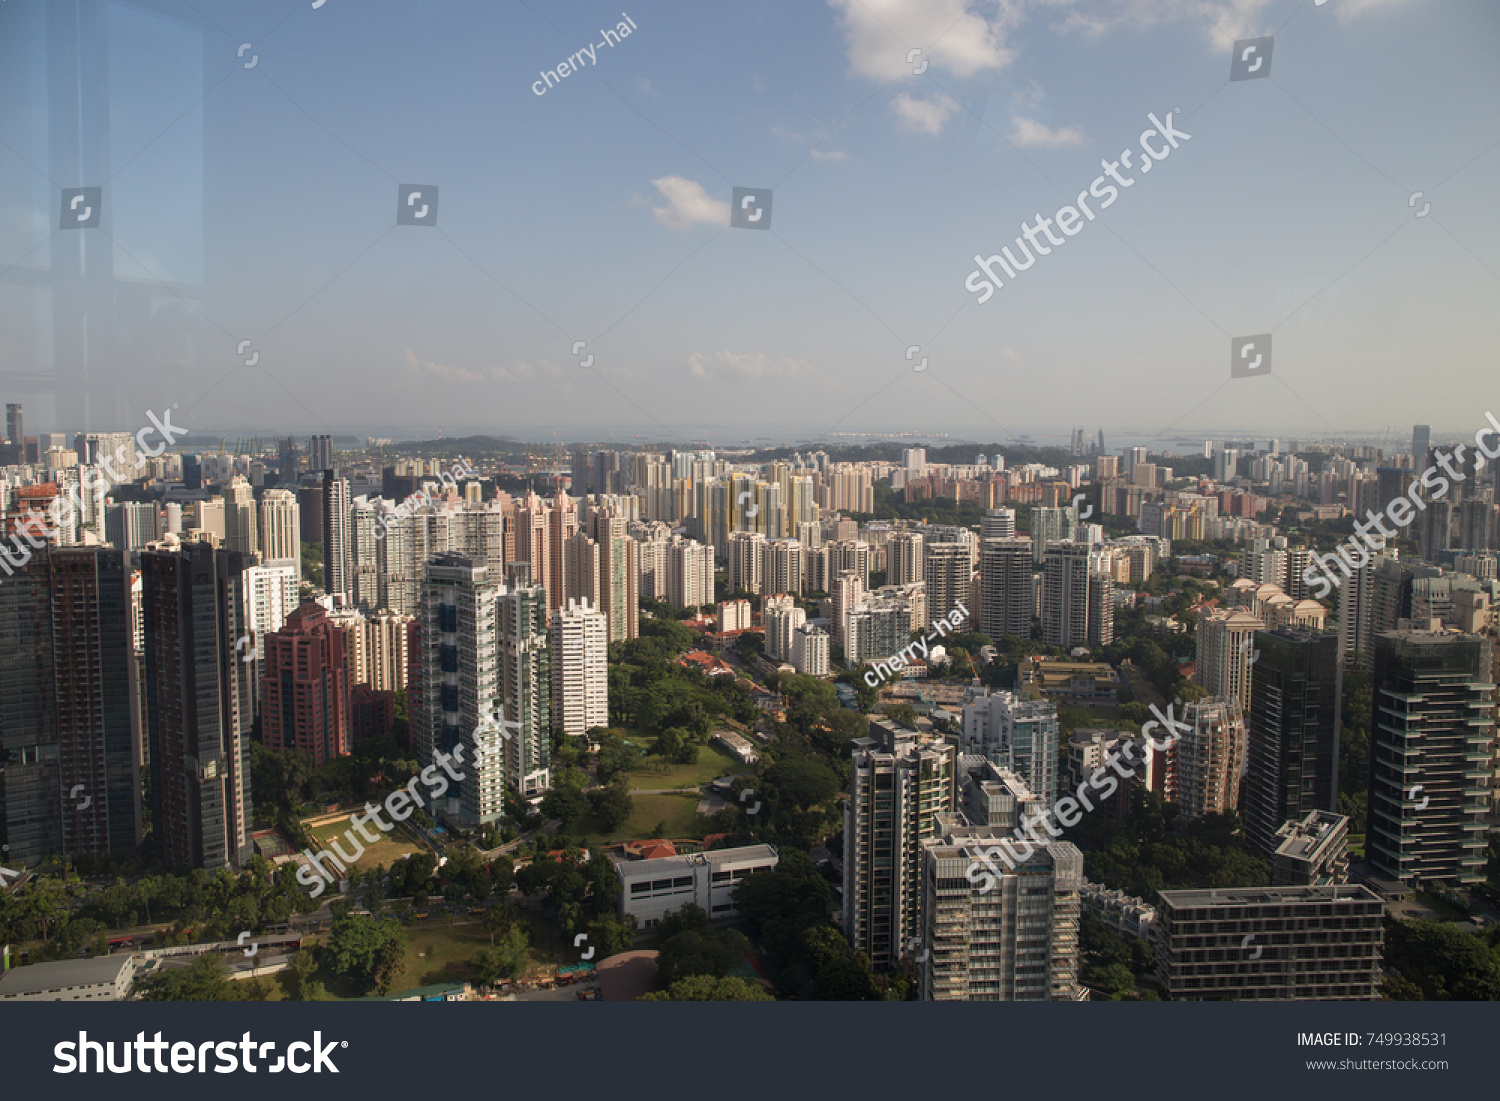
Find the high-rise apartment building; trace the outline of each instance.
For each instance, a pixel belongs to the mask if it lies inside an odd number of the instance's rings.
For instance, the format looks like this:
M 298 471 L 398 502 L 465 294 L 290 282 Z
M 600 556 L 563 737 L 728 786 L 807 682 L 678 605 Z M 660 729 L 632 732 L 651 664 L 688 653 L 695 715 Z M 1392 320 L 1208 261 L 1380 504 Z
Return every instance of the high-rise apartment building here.
M 666 599 L 676 607 L 695 608 L 712 603 L 714 599 L 714 581 L 713 574 L 714 554 L 713 547 L 696 541 L 676 537 L 666 544 Z
M 952 744 L 922 741 L 917 734 L 887 719 L 871 722 L 870 736 L 853 740 L 851 794 L 844 807 L 844 868 L 843 931 L 856 951 L 866 952 L 876 970 L 891 970 L 902 956 L 906 944 L 920 929 L 923 841 L 936 835 L 936 815 L 954 809 L 956 796 L 956 754 Z
M 789 659 L 798 673 L 814 676 L 827 676 L 830 672 L 830 637 L 823 628 L 804 622 L 793 630 Z
M 1029 639 L 1034 615 L 1034 597 L 1032 545 L 1028 538 L 985 538 L 980 544 L 980 617 L 979 630 L 997 643 L 1010 636 Z
M 1012 692 L 986 689 L 986 694 L 963 706 L 963 753 L 984 757 L 998 767 L 1015 772 L 1031 792 L 1050 806 L 1057 796 L 1058 786 L 1057 776 L 1060 729 L 1056 704 L 1050 701 L 1030 699 Z
M 485 566 L 460 555 L 443 553 L 429 560 L 422 591 L 419 667 L 420 699 L 412 711 L 412 745 L 419 765 L 438 763 L 438 752 L 450 755 L 463 745 L 463 779 L 448 793 L 447 802 L 467 822 L 476 825 L 497 820 L 503 812 L 504 784 L 498 707 L 501 699 L 498 650 L 498 620 L 496 604 L 501 585 Z
M 923 558 L 924 539 L 918 532 L 894 532 L 887 543 L 887 579 L 889 584 L 904 585 L 923 581 L 925 577 Z
M 927 615 L 933 619 L 947 618 L 958 604 L 967 603 L 970 596 L 970 583 L 973 570 L 973 554 L 968 544 L 959 542 L 940 542 L 926 541 L 923 548 L 923 577 L 926 587 Z
M 741 532 L 729 534 L 727 545 L 727 557 L 728 561 L 727 584 L 730 592 L 743 592 L 759 596 L 764 590 L 763 573 L 765 536 L 758 532 Z
M 1176 801 L 1180 810 L 1180 820 L 1186 821 L 1209 814 L 1221 814 L 1238 808 L 1245 753 L 1246 733 L 1242 711 L 1236 701 L 1207 697 L 1187 703 L 1180 720 L 1179 737 L 1169 750 L 1175 769 Z
M 1483 881 L 1486 858 L 1485 816 L 1495 723 L 1490 640 L 1478 636 L 1414 630 L 1378 634 L 1374 648 L 1366 857 L 1384 875 L 1406 882 L 1416 879 L 1466 883 Z
M 1077 510 L 1070 507 L 1039 507 L 1032 509 L 1031 526 L 1031 535 L 1034 566 L 1042 565 L 1047 547 L 1055 543 L 1076 540 L 1077 532 Z
M 325 471 L 334 468 L 334 455 L 331 435 L 324 434 L 311 436 L 309 442 L 309 468 L 314 471 Z
M 1085 543 L 1059 542 L 1048 545 L 1044 554 L 1041 611 L 1042 634 L 1045 642 L 1068 649 L 1087 644 L 1089 635 L 1088 611 L 1090 546 Z
M 134 668 L 130 581 L 124 554 L 116 548 L 42 548 L 0 585 L 0 752 L 0 825 L 11 862 L 32 866 L 52 854 L 133 854 L 141 838 L 141 811 L 130 678 Z
M 260 667 L 260 689 L 261 741 L 272 750 L 301 749 L 309 754 L 315 768 L 351 752 L 349 725 L 349 685 L 347 675 L 348 630 L 332 621 L 323 606 L 309 602 L 296 609 L 279 630 L 261 639 L 264 654 Z
M 268 563 L 285 561 L 300 565 L 300 509 L 296 494 L 289 490 L 275 488 L 265 491 L 260 503 L 259 539 L 263 561 Z
M 1363 884 L 1292 887 L 1259 887 L 1161 891 L 1152 933 L 1158 979 L 1173 1000 L 1378 1000 L 1382 977 L 1383 901 Z
M 1256 633 L 1265 629 L 1266 624 L 1251 612 L 1237 608 L 1211 608 L 1206 605 L 1199 612 L 1197 631 L 1195 680 L 1213 696 L 1229 700 L 1243 713 L 1251 701 L 1251 672 L 1255 649 L 1254 642 Z
M 166 867 L 215 869 L 242 866 L 252 853 L 249 736 L 254 708 L 253 662 L 244 662 L 244 572 L 253 561 L 237 553 L 191 542 L 174 551 L 144 552 L 141 557 L 147 723 L 151 771 L 152 829 L 159 861 Z
M 251 484 L 243 477 L 236 474 L 222 490 L 225 527 L 224 548 L 246 555 L 258 553 L 260 549 L 258 529 L 258 510 Z
M 1255 633 L 1254 646 L 1260 655 L 1252 668 L 1251 704 L 1247 721 L 1247 765 L 1239 805 L 1247 839 L 1268 856 L 1282 843 L 1279 831 L 1288 820 L 1302 820 L 1310 813 L 1335 810 L 1337 785 L 1338 673 L 1337 635 L 1333 633 L 1284 630 Z
M 765 592 L 772 593 L 801 594 L 805 568 L 801 544 L 796 539 L 772 539 L 763 545 L 762 585 Z
M 999 875 L 974 881 L 972 873 L 985 851 L 1012 835 L 1000 827 L 961 825 L 962 815 L 938 815 L 938 837 L 924 844 L 923 895 L 919 980 L 922 1001 L 1079 1001 L 1087 992 L 1078 984 L 1080 893 L 1083 883 L 1083 854 L 1069 842 L 1040 844 L 1012 869 L 996 863 Z
M 332 597 L 338 606 L 347 603 L 353 598 L 352 571 L 352 551 L 350 535 L 351 507 L 350 487 L 348 481 L 335 475 L 334 470 L 324 469 L 321 500 L 322 512 L 324 590 Z
M 765 653 L 774 661 L 783 662 L 792 659 L 793 634 L 806 620 L 805 610 L 797 605 L 790 594 L 775 594 L 765 598 L 762 605 Z
M 609 726 L 607 653 L 609 640 L 607 618 L 586 602 L 570 601 L 567 607 L 551 612 L 551 698 L 552 722 L 565 735 L 583 735 L 592 728 Z
M 552 685 L 548 595 L 544 587 L 531 581 L 527 567 L 518 564 L 509 570 L 507 581 L 498 598 L 498 637 L 500 701 L 508 734 L 504 743 L 504 781 L 524 797 L 535 796 L 551 786 Z

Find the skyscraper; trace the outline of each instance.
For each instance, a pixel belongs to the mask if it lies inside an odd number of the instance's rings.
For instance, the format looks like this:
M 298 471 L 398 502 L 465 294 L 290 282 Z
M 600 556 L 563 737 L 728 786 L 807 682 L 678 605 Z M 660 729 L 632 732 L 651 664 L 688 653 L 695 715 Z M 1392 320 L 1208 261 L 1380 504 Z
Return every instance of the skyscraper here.
M 6 765 L 0 773 L 0 818 L 11 861 L 34 865 L 50 854 L 134 853 L 141 837 L 141 810 L 131 709 L 132 623 L 128 573 L 123 552 L 112 548 L 48 548 L 42 548 L 0 586 L 0 745 Z
M 1238 808 L 1246 735 L 1242 712 L 1235 701 L 1207 697 L 1187 703 L 1180 721 L 1186 726 L 1170 750 L 1175 764 L 1176 798 L 1183 821 L 1211 814 L 1221 814 Z
M 1030 639 L 1034 609 L 1034 595 L 1032 546 L 1028 538 L 986 538 L 980 542 L 980 630 L 998 644 L 1008 636 Z
M 420 673 L 420 697 L 412 722 L 413 748 L 420 766 L 439 762 L 438 753 L 451 754 L 462 745 L 461 779 L 447 795 L 448 808 L 467 824 L 476 826 L 497 820 L 503 812 L 504 762 L 500 744 L 510 730 L 499 725 L 500 686 L 497 601 L 501 585 L 485 566 L 461 555 L 442 553 L 430 558 L 422 591 Z
M 608 626 L 606 617 L 586 602 L 570 601 L 567 607 L 551 612 L 551 698 L 552 719 L 556 729 L 567 735 L 582 735 L 592 728 L 609 726 L 607 653 L 608 645 Z
M 1418 424 L 1413 426 L 1411 451 L 1413 460 L 1420 468 L 1425 466 L 1425 460 L 1430 447 L 1431 430 L 1429 425 Z
M 924 540 L 919 532 L 895 532 L 890 538 L 886 547 L 888 584 L 905 585 L 924 580 L 923 552 Z
M 16 446 L 24 447 L 23 406 L 17 403 L 7 403 L 6 408 L 6 436 L 9 443 Z M 25 459 L 23 451 L 22 462 Z
M 972 553 L 968 544 L 957 542 L 929 542 L 923 546 L 923 578 L 926 584 L 927 614 L 932 620 L 948 617 L 958 604 L 966 602 L 969 596 L 972 571 Z
M 900 959 L 906 943 L 920 928 L 923 840 L 936 836 L 936 814 L 954 809 L 956 794 L 956 758 L 954 746 L 940 742 L 923 743 L 916 733 L 882 718 L 871 722 L 869 737 L 854 739 L 850 796 L 844 807 L 844 867 L 843 930 L 856 951 L 866 952 L 876 970 L 891 970 Z
M 243 621 L 244 573 L 251 560 L 238 553 L 192 542 L 175 551 L 142 553 L 141 560 L 147 716 L 151 769 L 152 827 L 159 859 L 165 867 L 213 869 L 242 866 L 251 854 L 250 827 L 249 728 L 253 713 L 252 663 L 242 660 L 248 639 Z
M 259 534 L 263 561 L 268 563 L 285 561 L 300 565 L 300 510 L 296 494 L 290 490 L 273 488 L 265 492 L 261 500 Z
M 1212 695 L 1232 701 L 1241 712 L 1250 705 L 1252 688 L 1250 676 L 1254 654 L 1254 639 L 1256 632 L 1265 630 L 1266 624 L 1251 612 L 1237 608 L 1211 608 L 1205 605 L 1200 611 L 1197 630 L 1195 680 Z
M 235 475 L 222 490 L 225 526 L 224 548 L 246 555 L 254 554 L 260 551 L 257 517 L 258 512 L 251 485 L 243 476 Z
M 1313 811 L 1336 811 L 1338 675 L 1337 634 L 1330 632 L 1281 630 L 1256 632 L 1253 644 L 1260 654 L 1252 669 L 1251 703 L 1247 725 L 1247 767 L 1239 803 L 1247 839 L 1269 857 L 1282 842 L 1277 833 L 1288 820 L 1300 821 Z M 1352 784 L 1362 787 L 1362 778 L 1349 778 Z
M 524 797 L 538 794 L 551 786 L 550 757 L 552 722 L 551 712 L 552 684 L 548 630 L 548 594 L 542 586 L 531 582 L 527 567 L 521 563 L 510 568 L 508 580 L 498 596 L 498 649 L 500 701 L 506 726 L 504 749 L 504 781 Z
M 324 434 L 311 436 L 309 443 L 309 469 L 316 471 L 331 470 L 334 466 L 332 436 Z
M 331 621 L 323 606 L 310 602 L 296 609 L 280 629 L 263 639 L 264 653 L 260 674 L 261 738 L 268 749 L 279 750 L 298 748 L 310 754 L 315 768 L 350 753 L 349 712 L 349 687 L 347 672 L 348 629 Z
M 1415 630 L 1379 633 L 1374 644 L 1366 857 L 1383 874 L 1406 883 L 1416 879 L 1466 883 L 1483 881 L 1486 858 L 1485 816 L 1495 723 L 1490 641 L 1479 636 Z
M 1088 610 L 1090 549 L 1087 543 L 1061 542 L 1049 545 L 1044 552 L 1041 619 L 1043 639 L 1049 644 L 1069 649 L 1087 644 L 1089 636 Z
M 1060 729 L 1056 704 L 1050 701 L 1030 699 L 1008 691 L 986 689 L 985 694 L 964 706 L 962 744 L 964 754 L 984 757 L 997 766 L 1015 772 L 1031 792 L 1050 806 L 1057 796 L 1057 776 Z
M 352 598 L 352 551 L 349 527 L 351 519 L 350 487 L 347 480 L 337 477 L 332 468 L 324 470 L 321 500 L 322 514 L 324 590 L 340 605 L 347 604 Z

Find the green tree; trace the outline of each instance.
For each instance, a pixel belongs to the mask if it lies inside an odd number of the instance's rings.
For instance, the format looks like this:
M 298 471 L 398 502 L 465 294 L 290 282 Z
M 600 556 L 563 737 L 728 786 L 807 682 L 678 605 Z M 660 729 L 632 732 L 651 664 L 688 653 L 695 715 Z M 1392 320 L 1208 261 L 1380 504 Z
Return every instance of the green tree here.
M 229 977 L 226 961 L 215 951 L 196 956 L 186 967 L 166 967 L 136 982 L 133 989 L 136 997 L 148 1001 L 242 1001 L 244 991 Z
M 637 1000 L 646 1001 L 743 1001 L 768 1002 L 776 1000 L 760 986 L 739 977 L 717 977 L 709 975 L 696 975 L 687 977 L 672 983 L 668 989 L 643 995 Z
M 349 915 L 335 920 L 331 929 L 327 950 L 333 971 L 369 988 L 374 987 L 378 993 L 387 993 L 392 982 L 404 963 L 407 937 L 399 921 L 393 917 L 376 918 L 372 916 Z
M 498 943 L 490 947 L 482 948 L 470 959 L 470 967 L 478 981 L 491 985 L 503 977 L 515 979 L 524 973 L 529 958 L 530 938 L 525 928 L 519 925 L 512 925 L 499 939 Z
M 569 827 L 582 820 L 589 810 L 589 801 L 581 791 L 573 788 L 551 788 L 543 797 L 541 807 L 544 817 L 560 821 L 564 827 Z
M 591 791 L 587 793 L 589 807 L 605 832 L 612 832 L 625 824 L 628 820 L 633 809 L 633 801 L 626 783 L 622 780 Z

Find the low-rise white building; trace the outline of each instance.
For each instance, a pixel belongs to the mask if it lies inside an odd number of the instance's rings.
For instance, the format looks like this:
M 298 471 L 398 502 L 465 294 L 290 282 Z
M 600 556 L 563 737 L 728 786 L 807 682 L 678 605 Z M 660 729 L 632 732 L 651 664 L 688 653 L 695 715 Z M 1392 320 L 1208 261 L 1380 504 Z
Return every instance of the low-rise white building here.
M 641 860 L 624 859 L 616 862 L 616 870 L 621 886 L 620 913 L 635 917 L 639 929 L 653 928 L 668 913 L 690 903 L 700 906 L 716 921 L 737 917 L 732 891 L 751 873 L 774 870 L 778 862 L 776 849 L 766 843 L 687 855 Z
M 72 1001 L 77 1000 L 124 1001 L 144 958 L 133 953 L 89 958 L 33 964 L 13 968 L 0 976 L 0 1001 Z

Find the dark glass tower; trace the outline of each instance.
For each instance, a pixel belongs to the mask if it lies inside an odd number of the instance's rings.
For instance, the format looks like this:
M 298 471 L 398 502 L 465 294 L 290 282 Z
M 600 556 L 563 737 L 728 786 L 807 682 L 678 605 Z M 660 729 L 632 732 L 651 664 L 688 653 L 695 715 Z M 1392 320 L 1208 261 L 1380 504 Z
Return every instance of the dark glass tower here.
M 1289 819 L 1301 820 L 1314 809 L 1336 811 L 1337 761 L 1335 734 L 1338 705 L 1338 633 L 1279 629 L 1255 632 L 1254 645 L 1259 654 L 1251 668 L 1252 680 L 1248 716 L 1247 771 L 1240 805 L 1247 839 L 1268 856 L 1279 844 L 1276 831 Z M 1350 778 L 1352 783 L 1361 784 L 1364 778 Z

